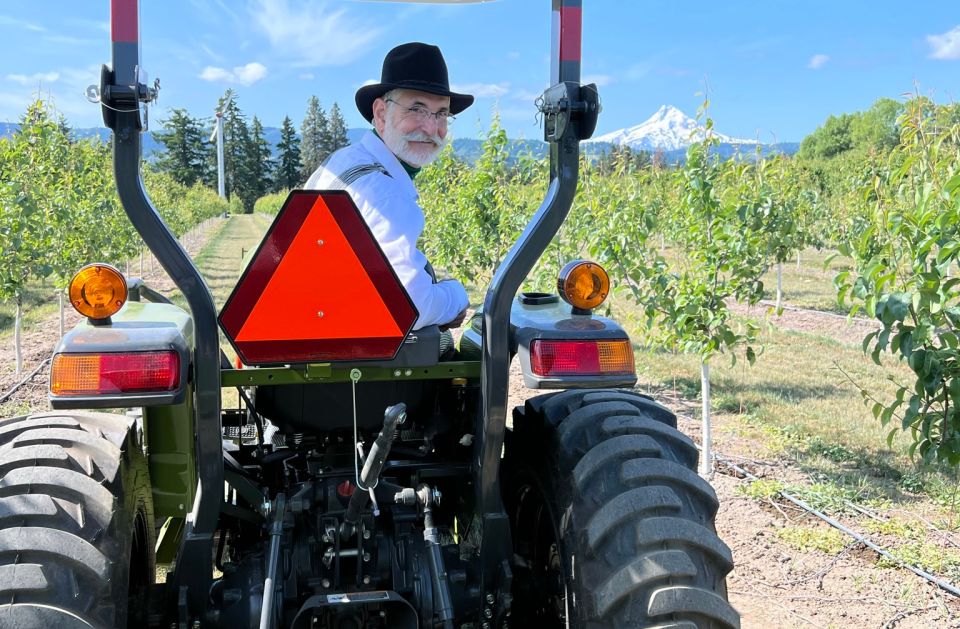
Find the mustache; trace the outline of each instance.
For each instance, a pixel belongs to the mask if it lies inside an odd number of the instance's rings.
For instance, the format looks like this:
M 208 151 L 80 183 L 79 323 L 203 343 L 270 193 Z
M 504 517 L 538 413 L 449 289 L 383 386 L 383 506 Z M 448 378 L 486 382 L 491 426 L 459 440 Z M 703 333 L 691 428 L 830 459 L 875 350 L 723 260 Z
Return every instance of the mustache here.
M 437 134 L 432 135 L 424 133 L 420 131 L 416 131 L 403 136 L 403 140 L 410 142 L 431 142 L 438 147 L 442 147 L 444 144 L 444 139 Z

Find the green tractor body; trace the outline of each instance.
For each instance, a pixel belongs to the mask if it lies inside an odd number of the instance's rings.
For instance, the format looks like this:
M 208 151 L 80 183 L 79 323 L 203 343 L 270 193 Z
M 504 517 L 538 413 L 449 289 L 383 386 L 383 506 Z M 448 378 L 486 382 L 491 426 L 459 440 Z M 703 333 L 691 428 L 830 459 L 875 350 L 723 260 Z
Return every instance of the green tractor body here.
M 114 66 L 102 71 L 105 122 L 115 131 L 115 175 L 125 211 L 187 299 L 189 311 L 172 304 L 138 280 L 127 280 L 127 302 L 113 316 L 85 321 L 65 336 L 55 351 L 50 400 L 53 412 L 0 421 L 0 460 L 6 472 L 0 506 L 0 558 L 17 550 L 16 560 L 0 563 L 0 586 L 12 602 L 0 605 L 0 627 L 403 627 L 666 627 L 738 627 L 740 618 L 726 600 L 725 576 L 732 567 L 731 553 L 715 533 L 716 494 L 696 473 L 697 451 L 666 408 L 631 390 L 636 381 L 629 338 L 620 324 L 546 294 L 517 293 L 520 284 L 567 216 L 576 186 L 579 141 L 591 136 L 599 109 L 595 88 L 579 84 L 579 0 L 553 0 L 559 40 L 554 80 L 541 105 L 551 149 L 551 185 L 543 204 L 498 270 L 482 304 L 466 326 L 454 352 L 436 325 L 412 331 L 405 295 L 368 230 L 346 238 L 362 269 L 388 269 L 369 282 L 394 318 L 380 317 L 395 339 L 324 336 L 323 327 L 336 324 L 335 310 L 319 311 L 308 297 L 324 288 L 310 280 L 338 274 L 335 266 L 300 268 L 304 290 L 289 295 L 274 316 L 267 287 L 282 267 L 271 239 L 290 222 L 289 207 L 320 207 L 326 192 L 293 191 L 219 316 L 198 273 L 149 204 L 139 178 L 139 104 L 153 97 L 134 72 L 138 58 L 135 0 L 113 0 Z M 526 388 L 550 390 L 507 412 L 509 368 L 516 359 Z M 309 338 L 262 331 L 292 326 L 304 308 L 323 321 Z M 218 321 L 244 364 L 233 367 L 219 348 Z M 363 222 L 351 201 L 343 220 Z

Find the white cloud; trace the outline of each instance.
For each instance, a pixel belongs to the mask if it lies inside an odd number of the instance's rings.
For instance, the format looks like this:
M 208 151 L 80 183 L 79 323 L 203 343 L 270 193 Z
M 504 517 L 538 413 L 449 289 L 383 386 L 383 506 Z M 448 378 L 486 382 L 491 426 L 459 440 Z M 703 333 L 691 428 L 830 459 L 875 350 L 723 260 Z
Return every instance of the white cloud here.
M 450 88 L 455 92 L 471 94 L 478 98 L 498 98 L 508 93 L 509 89 L 509 83 L 490 84 L 474 83 L 468 84 L 454 85 Z
M 89 102 L 84 91 L 89 85 L 98 83 L 100 70 L 99 64 L 86 67 L 64 67 L 53 71 L 28 75 L 16 74 L 6 75 L 7 82 L 0 96 L 0 120 L 15 121 L 23 114 L 29 104 L 39 98 L 43 99 L 53 106 L 57 112 L 64 115 L 71 126 L 93 126 L 102 125 L 100 118 L 100 104 Z
M 365 52 L 383 31 L 383 27 L 361 21 L 348 14 L 345 8 L 336 8 L 326 0 L 310 0 L 295 7 L 289 6 L 288 0 L 255 0 L 251 10 L 256 24 L 266 35 L 278 53 L 291 59 L 293 65 L 299 67 L 312 67 L 336 65 L 343 65 L 352 61 Z
M 609 75 L 587 75 L 582 78 L 581 81 L 582 84 L 588 84 L 593 83 L 600 87 L 608 85 L 614 81 L 613 77 Z
M 928 35 L 926 39 L 931 48 L 930 57 L 935 59 L 948 60 L 960 60 L 960 24 L 951 30 L 945 33 L 936 35 Z
M 810 59 L 807 67 L 814 70 L 822 68 L 830 59 L 829 55 L 821 54 L 814 54 Z
M 307 81 L 316 79 L 314 74 L 309 72 L 304 72 L 306 73 L 301 73 L 298 78 L 302 80 L 307 80 Z
M 47 29 L 41 26 L 29 22 L 6 16 L 0 16 L 0 26 L 10 26 L 19 29 L 24 29 L 39 32 L 45 32 Z
M 256 62 L 252 62 L 234 69 L 238 82 L 244 85 L 248 86 L 264 78 L 267 74 L 267 69 L 263 64 Z
M 37 73 L 31 75 L 15 74 L 6 75 L 6 79 L 23 86 L 34 87 L 39 84 L 56 82 L 60 77 L 60 73 L 55 72 Z
M 242 66 L 235 67 L 232 71 L 222 68 L 214 66 L 206 66 L 198 77 L 204 80 L 214 82 L 238 83 L 245 86 L 248 86 L 264 78 L 267 74 L 267 69 L 263 64 L 256 62 L 252 62 Z

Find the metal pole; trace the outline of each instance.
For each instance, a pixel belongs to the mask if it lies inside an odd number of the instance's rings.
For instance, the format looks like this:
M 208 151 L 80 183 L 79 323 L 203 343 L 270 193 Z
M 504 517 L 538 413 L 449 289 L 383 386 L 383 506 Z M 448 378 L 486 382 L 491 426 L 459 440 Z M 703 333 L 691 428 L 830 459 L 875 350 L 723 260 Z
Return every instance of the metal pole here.
M 701 438 L 702 444 L 701 448 L 702 450 L 700 464 L 700 475 L 704 478 L 710 480 L 713 475 L 712 440 L 711 423 L 711 410 L 710 399 L 711 395 L 710 382 L 710 366 L 705 360 L 701 359 L 701 387 L 702 409 L 702 433 Z
M 226 199 L 225 186 L 224 153 L 223 113 L 219 111 L 216 114 L 217 157 L 218 179 L 218 192 L 220 197 Z

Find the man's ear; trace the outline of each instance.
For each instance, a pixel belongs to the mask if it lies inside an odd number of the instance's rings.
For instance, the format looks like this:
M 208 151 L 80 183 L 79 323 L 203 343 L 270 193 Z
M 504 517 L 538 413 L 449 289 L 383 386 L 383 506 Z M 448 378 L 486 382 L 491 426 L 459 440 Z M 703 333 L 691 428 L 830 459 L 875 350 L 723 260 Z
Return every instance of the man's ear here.
M 372 104 L 373 122 L 374 126 L 378 133 L 382 134 L 386 124 L 386 118 L 387 102 L 382 98 L 376 98 Z

